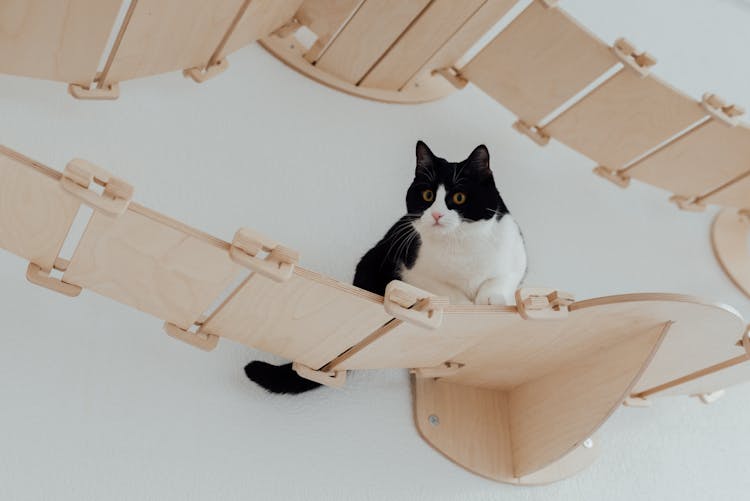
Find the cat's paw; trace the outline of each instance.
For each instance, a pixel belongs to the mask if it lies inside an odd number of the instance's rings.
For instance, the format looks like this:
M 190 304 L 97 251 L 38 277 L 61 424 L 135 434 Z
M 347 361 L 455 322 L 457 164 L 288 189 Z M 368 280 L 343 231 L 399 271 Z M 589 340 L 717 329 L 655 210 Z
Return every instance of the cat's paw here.
M 493 292 L 487 292 L 485 293 L 480 291 L 480 292 L 475 299 L 474 304 L 479 305 L 498 305 L 503 306 L 508 305 L 513 303 L 512 299 L 511 299 L 506 295 L 501 293 Z

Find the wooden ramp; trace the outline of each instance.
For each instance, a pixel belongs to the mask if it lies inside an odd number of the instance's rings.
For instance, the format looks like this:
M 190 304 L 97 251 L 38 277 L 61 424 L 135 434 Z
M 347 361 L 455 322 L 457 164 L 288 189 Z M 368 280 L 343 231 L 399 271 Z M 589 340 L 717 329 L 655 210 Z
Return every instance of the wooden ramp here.
M 413 371 L 416 425 L 423 437 L 445 455 L 470 470 L 496 480 L 513 483 L 543 483 L 566 477 L 591 463 L 598 449 L 589 439 L 626 398 L 647 401 L 652 395 L 706 393 L 748 379 L 750 345 L 742 318 L 731 308 L 680 295 L 643 293 L 575 301 L 569 294 L 549 289 L 520 289 L 516 306 L 449 305 L 448 301 L 398 281 L 389 284 L 384 298 L 302 268 L 296 252 L 249 229 L 239 230 L 230 244 L 131 201 L 133 189 L 125 182 L 83 159 L 72 160 L 61 174 L 5 147 L 0 147 L 0 246 L 28 261 L 27 277 L 34 283 L 73 297 L 87 289 L 160 318 L 171 336 L 208 351 L 224 338 L 291 359 L 298 374 L 331 386 L 342 386 L 348 370 L 407 368 Z M 69 262 L 58 255 L 82 203 L 94 210 Z

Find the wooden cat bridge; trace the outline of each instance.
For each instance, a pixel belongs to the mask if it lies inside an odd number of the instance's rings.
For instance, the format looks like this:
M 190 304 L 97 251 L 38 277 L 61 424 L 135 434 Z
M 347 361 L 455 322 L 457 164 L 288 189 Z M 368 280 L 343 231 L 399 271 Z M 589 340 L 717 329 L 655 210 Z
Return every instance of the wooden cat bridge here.
M 499 481 L 528 484 L 550 482 L 572 474 L 589 464 L 598 452 L 597 428 L 624 402 L 645 406 L 654 396 L 698 394 L 710 399 L 716 390 L 750 378 L 750 344 L 743 319 L 732 308 L 681 295 L 643 293 L 574 301 L 570 294 L 550 289 L 522 289 L 517 292 L 517 306 L 450 305 L 448 301 L 397 281 L 390 283 L 384 298 L 302 268 L 296 252 L 248 229 L 239 230 L 230 244 L 132 202 L 133 187 L 89 162 L 73 159 L 61 174 L 5 147 L 0 147 L 0 246 L 28 261 L 27 278 L 33 283 L 72 297 L 87 289 L 163 319 L 167 334 L 205 350 L 213 349 L 221 337 L 291 359 L 299 375 L 332 386 L 344 386 L 347 371 L 381 368 L 412 369 L 415 421 L 423 438 L 453 461 L 474 472 Z M 70 259 L 59 254 L 82 204 L 94 209 Z
M 717 256 L 732 280 L 746 293 L 750 290 L 750 250 L 748 246 L 750 199 L 750 126 L 738 120 L 744 111 L 709 92 L 698 102 L 650 73 L 656 59 L 621 38 L 610 47 L 565 13 L 554 0 L 234 0 L 207 2 L 199 0 L 6 0 L 0 3 L 0 72 L 68 82 L 71 95 L 86 99 L 111 99 L 119 96 L 119 82 L 179 69 L 199 83 L 227 69 L 227 55 L 255 40 L 292 68 L 327 86 L 358 96 L 390 102 L 414 103 L 438 99 L 471 82 L 519 117 L 512 127 L 544 146 L 552 137 L 599 163 L 594 172 L 625 188 L 633 178 L 673 192 L 671 200 L 684 210 L 703 210 L 709 203 L 731 208 L 714 224 L 713 239 Z

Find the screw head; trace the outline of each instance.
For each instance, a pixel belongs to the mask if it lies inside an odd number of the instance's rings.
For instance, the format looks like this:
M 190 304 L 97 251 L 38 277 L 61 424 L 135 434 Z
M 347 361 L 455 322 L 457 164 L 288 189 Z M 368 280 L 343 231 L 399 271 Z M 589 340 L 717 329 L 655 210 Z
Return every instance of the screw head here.
M 592 439 L 590 437 L 583 442 L 583 446 L 588 449 L 590 449 L 592 448 L 594 444 Z
M 436 415 L 433 414 L 428 417 L 428 419 L 429 423 L 433 426 L 438 426 L 440 421 L 439 422 L 439 417 Z

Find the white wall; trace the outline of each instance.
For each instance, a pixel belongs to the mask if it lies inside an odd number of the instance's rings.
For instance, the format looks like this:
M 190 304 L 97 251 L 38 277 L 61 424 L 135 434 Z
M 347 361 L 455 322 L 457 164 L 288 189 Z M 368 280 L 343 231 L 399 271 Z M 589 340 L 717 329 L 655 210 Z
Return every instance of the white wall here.
M 527 500 L 738 499 L 747 495 L 750 481 L 744 461 L 750 456 L 750 386 L 733 387 L 725 398 L 708 407 L 686 398 L 658 400 L 652 409 L 622 409 L 603 427 L 603 454 L 595 465 L 572 479 L 548 487 L 522 488 L 492 483 L 456 467 L 419 439 L 412 422 L 406 371 L 355 373 L 344 391 L 321 390 L 296 398 L 268 396 L 245 380 L 241 367 L 251 358 L 274 358 L 227 341 L 209 355 L 166 337 L 159 321 L 88 292 L 73 301 L 27 284 L 22 261 L 4 252 L 0 257 L 0 292 L 3 325 L 0 365 L 0 499 L 161 499 L 406 499 Z M 669 194 L 636 182 L 625 192 L 590 174 L 593 163 L 555 142 L 541 149 L 509 128 L 514 117 L 473 87 L 441 101 L 421 106 L 385 105 L 342 95 L 297 75 L 255 45 L 232 56 L 228 73 L 199 87 L 176 73 L 123 84 L 119 102 L 79 102 L 68 97 L 62 84 L 0 76 L 0 142 L 59 169 L 77 155 L 102 165 L 135 184 L 137 201 L 228 240 L 239 226 L 255 227 L 300 250 L 304 266 L 350 281 L 356 260 L 403 211 L 403 195 L 412 174 L 414 140 L 424 138 L 439 155 L 459 160 L 481 141 L 489 145 L 499 187 L 526 234 L 531 262 L 528 283 L 571 289 L 580 298 L 635 291 L 675 291 L 731 304 L 750 319 L 750 303 L 722 273 L 711 252 L 708 233 L 714 210 L 701 214 L 681 213 L 665 201 Z M 750 71 L 745 52 L 750 43 L 750 6 L 741 0 L 632 2 L 572 0 L 561 3 L 607 41 L 623 34 L 661 59 L 655 72 L 696 97 L 708 89 L 750 108 Z

